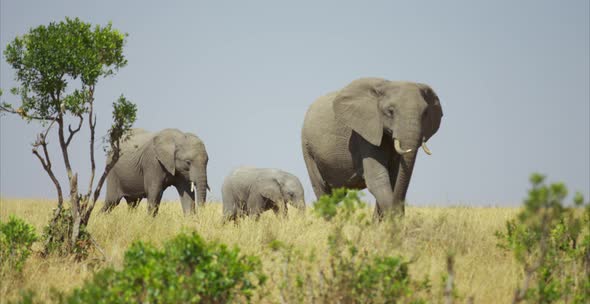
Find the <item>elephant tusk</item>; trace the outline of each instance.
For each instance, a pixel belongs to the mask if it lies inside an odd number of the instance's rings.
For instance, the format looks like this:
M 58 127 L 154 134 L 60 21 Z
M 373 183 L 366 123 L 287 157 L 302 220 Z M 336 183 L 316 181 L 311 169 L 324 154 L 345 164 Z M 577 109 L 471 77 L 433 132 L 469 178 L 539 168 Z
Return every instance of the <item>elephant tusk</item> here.
M 408 153 L 412 151 L 412 149 L 403 150 L 401 147 L 400 141 L 396 138 L 394 140 L 394 147 L 397 153 L 401 155 L 404 154 Z
M 194 182 L 191 182 L 191 192 L 194 192 L 195 190 L 195 186 Z
M 209 185 L 207 184 L 206 188 L 210 193 L 211 191 Z
M 432 153 L 428 147 L 427 147 L 425 138 L 423 138 L 422 147 L 422 148 L 427 155 L 432 155 Z

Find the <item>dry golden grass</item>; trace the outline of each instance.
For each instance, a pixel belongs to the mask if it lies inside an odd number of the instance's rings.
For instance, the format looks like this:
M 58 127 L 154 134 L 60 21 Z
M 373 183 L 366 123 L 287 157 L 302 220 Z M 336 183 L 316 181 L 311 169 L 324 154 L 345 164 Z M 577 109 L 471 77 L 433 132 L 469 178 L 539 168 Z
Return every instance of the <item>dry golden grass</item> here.
M 293 246 L 303 253 L 314 251 L 320 258 L 316 264 L 309 267 L 325 267 L 321 258 L 327 250 L 327 238 L 333 229 L 332 224 L 313 216 L 310 209 L 303 215 L 291 209 L 287 219 L 278 218 L 271 213 L 265 213 L 259 221 L 246 219 L 235 225 L 221 223 L 221 204 L 209 204 L 194 216 L 184 218 L 179 203 L 163 203 L 158 216 L 154 218 L 148 216 L 143 202 L 138 210 L 130 211 L 123 203 L 108 215 L 95 212 L 88 229 L 105 251 L 106 262 L 101 261 L 101 253 L 93 252 L 88 260 L 80 263 L 71 263 L 68 259 L 56 258 L 43 259 L 35 255 L 30 257 L 23 271 L 22 278 L 0 283 L 0 302 L 17 298 L 19 290 L 32 289 L 41 297 L 49 302 L 52 288 L 63 291 L 78 287 L 97 270 L 106 265 L 121 266 L 125 250 L 131 243 L 138 240 L 147 241 L 159 245 L 182 231 L 197 231 L 205 240 L 216 240 L 231 245 L 238 245 L 244 253 L 261 256 L 264 269 L 272 278 L 282 266 L 269 249 L 268 243 L 275 239 Z M 433 294 L 437 296 L 441 291 L 441 277 L 445 272 L 445 259 L 448 252 L 455 252 L 455 280 L 457 289 L 464 300 L 473 295 L 476 303 L 506 303 L 510 301 L 515 288 L 522 278 L 521 270 L 511 256 L 496 247 L 495 231 L 503 229 L 504 223 L 518 212 L 517 208 L 433 207 L 408 207 L 402 227 L 394 228 L 390 225 L 372 224 L 360 231 L 358 226 L 348 225 L 343 231 L 358 240 L 356 245 L 363 250 L 388 254 L 399 254 L 416 260 L 410 266 L 411 275 L 416 278 L 430 277 L 433 285 Z M 39 235 L 50 217 L 54 202 L 37 200 L 1 199 L 0 204 L 0 219 L 6 220 L 9 215 L 15 215 L 35 226 Z M 275 281 L 271 279 L 266 285 L 270 295 L 265 298 L 267 302 L 278 303 L 279 297 Z M 40 249 L 40 245 L 36 244 L 35 249 Z

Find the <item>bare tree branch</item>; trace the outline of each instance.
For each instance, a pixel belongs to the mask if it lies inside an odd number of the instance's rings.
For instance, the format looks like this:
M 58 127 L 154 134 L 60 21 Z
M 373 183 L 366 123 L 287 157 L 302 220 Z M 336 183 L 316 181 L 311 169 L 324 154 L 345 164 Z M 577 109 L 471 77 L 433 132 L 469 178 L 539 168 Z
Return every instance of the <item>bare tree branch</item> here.
M 88 234 L 90 240 L 98 251 L 100 252 L 103 257 L 103 261 L 107 261 L 108 259 L 104 251 L 100 245 L 98 243 L 92 236 L 90 233 L 89 236 Z
M 80 199 L 78 193 L 78 180 L 77 182 L 78 176 L 76 172 L 70 180 L 70 192 L 71 210 L 73 221 L 73 227 L 72 231 L 71 242 L 72 248 L 74 248 L 78 239 L 79 234 L 80 230 L 81 221 L 80 206 Z
M 72 185 L 72 181 L 73 175 L 69 158 L 68 151 L 64 134 L 64 126 L 63 113 L 59 113 L 57 119 L 56 118 L 58 125 L 58 136 L 61 150 L 64 162 L 68 176 L 68 178 L 70 181 L 70 186 Z
M 16 110 L 2 106 L 0 104 L 0 112 L 6 112 L 19 115 L 23 117 L 25 117 L 29 119 L 45 121 L 55 120 L 56 118 L 57 117 L 51 116 L 32 116 L 27 114 L 23 111 L 19 109 Z
M 46 139 L 48 133 L 55 123 L 56 119 L 54 117 L 52 121 L 45 131 L 39 134 L 35 143 L 33 143 L 33 148 L 32 153 L 38 158 L 42 165 L 45 170 L 54 184 L 58 195 L 58 205 L 54 212 L 53 217 L 48 227 L 53 227 L 55 224 L 63 208 L 63 195 L 61 186 L 58 180 L 52 170 L 52 164 L 49 155 L 47 147 L 47 143 Z M 49 236 L 45 241 L 45 245 L 44 247 L 46 251 L 49 246 L 47 245 L 53 241 L 53 235 L 49 235 Z M 44 154 L 44 158 L 39 154 L 38 149 L 39 146 L 41 146 Z M 47 252 L 44 252 L 45 255 Z
M 56 118 L 54 118 L 49 125 L 45 131 L 45 132 L 39 134 L 38 136 L 39 136 L 37 140 L 33 145 L 36 146 L 42 145 L 42 143 L 46 143 L 44 144 L 47 145 L 46 139 L 49 132 L 52 127 L 55 123 L 56 122 Z M 46 152 L 47 159 L 49 159 L 47 154 Z M 46 149 L 43 150 L 47 151 Z
M 38 158 L 42 165 L 54 184 L 56 188 L 58 196 L 58 206 L 60 209 L 63 204 L 63 197 L 61 185 L 52 170 L 52 166 L 48 152 L 47 147 L 47 143 L 45 139 L 47 133 L 51 127 L 51 124 L 44 134 L 39 134 L 37 141 L 33 145 L 34 147 L 32 151 L 34 155 Z M 44 153 L 44 158 L 39 154 L 38 147 L 41 146 Z
M 74 221 L 71 241 L 71 245 L 74 246 L 79 234 L 80 218 L 80 211 L 79 204 L 80 198 L 78 194 L 78 187 L 77 174 L 74 174 L 72 170 L 68 152 L 68 148 L 64 134 L 64 114 L 62 110 L 58 115 L 57 121 L 58 125 L 58 136 L 61 150 L 66 170 L 68 177 L 70 189 L 70 195 L 71 213 L 73 221 Z
M 119 159 L 120 153 L 119 140 L 113 144 L 112 149 L 112 155 L 109 162 L 108 159 L 106 164 L 105 169 L 98 182 L 92 198 L 91 203 L 88 207 L 86 211 L 85 218 L 85 222 L 86 224 L 95 205 L 105 181 L 109 173 Z
M 95 136 L 96 116 L 94 116 L 93 109 L 94 99 L 93 95 L 94 91 L 94 86 L 89 86 L 89 107 L 88 118 L 90 133 L 90 154 L 91 170 L 88 189 L 87 197 L 89 198 L 92 192 L 96 169 L 95 162 L 94 148 Z M 94 205 L 94 202 L 91 204 Z
M 48 226 L 53 228 L 63 208 L 63 196 L 61 187 L 58 181 L 50 168 L 50 165 L 48 166 L 45 165 L 41 157 L 36 149 L 33 149 L 33 153 L 38 157 L 42 164 L 44 168 L 50 177 L 54 184 L 57 190 L 58 198 L 58 205 L 54 212 L 53 216 Z M 44 255 L 47 254 L 48 246 L 53 240 L 53 236 L 51 233 L 45 241 L 44 247 L 45 249 L 43 253 Z
M 83 123 L 83 116 L 81 115 L 79 115 L 79 123 L 76 129 L 72 129 L 70 124 L 69 126 L 68 124 L 69 135 L 66 141 L 66 146 L 70 146 L 69 145 L 74 135 L 80 130 Z

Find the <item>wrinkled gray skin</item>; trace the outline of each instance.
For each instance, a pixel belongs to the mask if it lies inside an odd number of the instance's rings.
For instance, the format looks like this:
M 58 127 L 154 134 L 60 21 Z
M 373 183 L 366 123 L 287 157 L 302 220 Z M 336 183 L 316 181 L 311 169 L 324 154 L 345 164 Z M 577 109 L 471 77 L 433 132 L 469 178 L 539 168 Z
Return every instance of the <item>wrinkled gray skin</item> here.
M 107 192 L 103 211 L 111 211 L 124 197 L 130 207 L 136 207 L 143 197 L 148 199 L 148 212 L 155 216 L 158 211 L 163 192 L 168 186 L 174 186 L 179 194 L 184 214 L 195 213 L 195 193 L 191 191 L 191 182 L 195 183 L 197 201 L 199 205 L 205 204 L 207 185 L 207 168 L 208 156 L 203 142 L 194 134 L 182 132 L 176 129 L 165 129 L 156 133 L 151 133 L 141 129 L 133 129 L 130 138 L 121 144 L 121 155 L 118 161 L 107 177 Z
M 302 130 L 302 147 L 304 158 L 314 191 L 318 198 L 324 194 L 330 194 L 333 188 L 344 187 L 355 189 L 367 188 L 376 199 L 375 216 L 379 218 L 389 212 L 400 215 L 404 214 L 404 203 L 416 158 L 417 152 L 423 143 L 436 133 L 439 128 L 443 114 L 438 95 L 427 85 L 418 83 L 390 81 L 378 78 L 362 78 L 354 81 L 341 90 L 319 98 L 309 108 L 306 114 Z M 398 153 L 394 147 L 394 139 L 398 139 L 402 153 Z M 411 152 L 403 153 L 410 148 Z
M 304 191 L 302 185 L 297 177 L 289 173 L 277 169 L 246 167 L 241 167 L 236 169 L 225 178 L 222 188 L 223 214 L 225 219 L 230 220 L 234 220 L 243 215 L 248 215 L 257 217 L 263 212 L 267 210 L 273 210 L 276 214 L 280 214 L 286 215 L 287 209 L 286 202 L 302 210 L 305 208 Z

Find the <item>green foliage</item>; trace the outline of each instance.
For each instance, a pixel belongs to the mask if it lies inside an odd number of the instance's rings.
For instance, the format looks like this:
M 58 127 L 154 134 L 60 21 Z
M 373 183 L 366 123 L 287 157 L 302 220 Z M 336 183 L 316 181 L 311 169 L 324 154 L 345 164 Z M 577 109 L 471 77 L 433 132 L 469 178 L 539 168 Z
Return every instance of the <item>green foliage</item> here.
M 68 111 L 76 115 L 85 110 L 85 105 L 88 101 L 89 90 L 93 89 L 99 78 L 111 75 L 120 68 L 125 66 L 127 62 L 123 55 L 123 48 L 125 41 L 125 35 L 114 29 L 110 23 L 105 27 L 97 26 L 93 27 L 77 18 L 66 18 L 65 21 L 51 23 L 47 26 L 42 25 L 32 29 L 26 34 L 16 38 L 8 44 L 4 53 L 6 60 L 16 71 L 16 80 L 20 83 L 20 87 L 14 88 L 12 92 L 21 96 L 22 104 L 19 112 L 23 117 L 30 118 L 31 116 L 50 117 L 60 112 Z M 62 96 L 65 92 L 68 82 L 79 78 L 83 85 L 82 89 L 76 90 L 68 96 Z M 4 104 L 8 108 L 13 108 L 8 104 Z
M 99 79 L 112 75 L 127 64 L 123 51 L 126 35 L 113 28 L 111 23 L 105 26 L 93 26 L 78 19 L 65 18 L 65 21 L 51 23 L 47 26 L 42 25 L 32 29 L 27 34 L 16 38 L 8 44 L 4 53 L 7 61 L 16 71 L 16 79 L 21 85 L 11 90 L 14 95 L 21 95 L 22 105 L 15 110 L 11 104 L 3 103 L 1 107 L 10 112 L 17 112 L 23 119 L 30 120 L 37 117 L 43 120 L 53 120 L 67 113 L 80 117 L 89 112 L 89 120 L 94 119 L 93 115 L 94 91 Z M 118 141 L 124 138 L 136 119 L 137 107 L 122 95 L 113 104 L 113 123 L 106 137 L 111 149 L 118 148 Z M 69 83 L 78 79 L 82 85 L 78 88 L 70 88 L 71 93 L 66 93 Z M 57 122 L 62 125 L 62 121 Z
M 327 220 L 331 220 L 339 214 L 346 220 L 353 216 L 357 211 L 366 207 L 366 204 L 360 200 L 359 193 L 358 191 L 344 188 L 337 188 L 339 189 L 334 189 L 331 195 L 322 195 L 319 200 L 314 203 L 313 210 L 315 214 Z
M 10 216 L 7 222 L 0 221 L 0 277 L 1 277 L 10 272 L 20 272 L 26 260 L 31 253 L 31 248 L 33 244 L 38 238 L 33 227 L 22 220 L 13 216 Z
M 136 119 L 137 111 L 137 106 L 129 101 L 122 95 L 121 95 L 117 101 L 113 103 L 113 110 L 112 114 L 113 118 L 113 124 L 108 132 L 108 142 L 114 144 L 121 140 L 125 140 L 129 133 L 128 131 L 130 130 Z
M 63 300 L 68 303 L 223 303 L 242 300 L 249 301 L 255 289 L 265 284 L 266 277 L 261 273 L 261 263 L 257 257 L 241 255 L 238 248 L 230 249 L 222 244 L 205 242 L 198 234 L 181 234 L 165 244 L 162 250 L 142 242 L 135 242 L 125 254 L 123 270 L 118 271 L 112 268 L 106 268 L 95 274 L 93 278 Z
M 42 239 L 45 245 L 44 252 L 45 255 L 49 255 L 66 256 L 73 253 L 77 260 L 85 259 L 88 255 L 91 244 L 90 235 L 83 225 L 81 226 L 79 236 L 73 247 L 71 240 L 73 225 L 73 219 L 70 208 L 63 208 L 56 215 L 49 224 L 44 227 L 43 232 Z
M 18 297 L 16 301 L 9 301 L 6 303 L 13 304 L 38 304 L 51 303 L 55 303 L 59 302 L 61 295 L 57 290 L 52 290 L 52 294 L 50 297 L 50 301 L 40 299 L 36 292 L 30 289 L 19 290 L 20 299 Z
M 384 256 L 377 254 L 370 254 L 367 249 L 359 249 L 349 240 L 332 235 L 329 240 L 329 253 L 325 261 L 329 266 L 327 271 L 315 272 L 311 269 L 298 267 L 297 261 L 309 260 L 309 265 L 319 262 L 317 256 L 313 253 L 306 255 L 292 247 L 276 242 L 271 243 L 271 248 L 279 257 L 284 265 L 278 275 L 278 280 L 282 302 L 295 303 L 425 303 L 423 296 L 430 291 L 430 283 L 427 279 L 422 281 L 412 279 L 409 274 L 409 262 L 400 256 Z
M 579 303 L 587 303 L 590 299 L 590 205 L 584 202 L 583 195 L 576 193 L 573 206 L 565 206 L 564 201 L 567 196 L 567 187 L 562 183 L 544 184 L 545 177 L 539 174 L 532 174 L 531 179 L 532 187 L 524 204 L 524 209 L 518 214 L 517 219 L 507 221 L 505 232 L 496 232 L 499 247 L 513 252 L 517 261 L 523 265 L 527 282 L 517 295 L 518 302 L 524 300 L 537 303 L 552 303 L 560 301 Z
M 275 240 L 269 243 L 270 248 L 284 265 L 277 277 L 272 278 L 279 283 L 281 302 L 294 303 L 424 303 L 423 296 L 431 291 L 429 280 L 413 280 L 409 274 L 409 262 L 402 257 L 372 253 L 370 249 L 358 247 L 363 229 L 372 223 L 367 220 L 368 208 L 360 199 L 357 191 L 342 188 L 335 189 L 331 195 L 324 195 L 313 205 L 313 211 L 317 216 L 333 222 L 332 230 L 327 239 L 329 251 L 322 256 L 318 256 L 313 252 L 307 254 Z M 303 265 L 311 265 L 322 263 L 328 266 L 326 271 L 313 269 L 303 266 L 299 261 L 309 261 Z M 345 229 L 358 232 L 346 234 Z
M 325 274 L 326 294 L 326 299 L 336 297 L 347 303 L 394 303 L 420 300 L 414 294 L 429 289 L 428 281 L 420 282 L 412 281 L 409 275 L 409 263 L 399 256 L 388 256 L 370 255 L 365 249 L 361 252 L 352 243 L 341 250 L 334 250 L 330 262 L 329 274 Z

